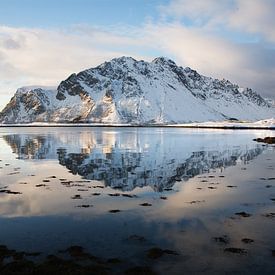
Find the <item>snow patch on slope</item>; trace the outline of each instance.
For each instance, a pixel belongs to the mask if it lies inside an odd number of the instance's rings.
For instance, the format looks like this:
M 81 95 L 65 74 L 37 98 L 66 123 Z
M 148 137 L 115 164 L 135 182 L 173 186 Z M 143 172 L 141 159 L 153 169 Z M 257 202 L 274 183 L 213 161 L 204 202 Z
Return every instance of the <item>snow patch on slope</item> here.
M 7 123 L 52 122 L 61 123 L 111 123 L 132 124 L 173 124 L 210 121 L 223 121 L 227 119 L 247 120 L 254 121 L 271 117 L 275 117 L 275 108 L 259 95 L 250 89 L 241 87 L 226 80 L 213 79 L 202 75 L 188 67 L 184 68 L 177 66 L 172 60 L 162 57 L 156 58 L 150 63 L 143 61 L 137 61 L 130 57 L 123 57 L 113 59 L 98 66 L 81 72 L 77 74 L 72 74 L 55 89 L 36 87 L 24 87 L 19 89 L 6 107 L 0 114 L 0 122 Z

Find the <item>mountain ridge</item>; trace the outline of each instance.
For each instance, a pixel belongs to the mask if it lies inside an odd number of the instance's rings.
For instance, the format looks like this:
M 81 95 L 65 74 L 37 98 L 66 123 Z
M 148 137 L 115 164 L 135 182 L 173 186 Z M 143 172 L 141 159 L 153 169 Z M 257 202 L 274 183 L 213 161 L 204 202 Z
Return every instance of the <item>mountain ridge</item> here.
M 188 67 L 183 68 L 170 59 L 163 57 L 155 58 L 152 62 L 138 61 L 130 57 L 123 56 L 103 63 L 96 67 L 72 74 L 60 83 L 56 89 L 36 86 L 19 88 L 10 101 L 0 114 L 0 122 L 8 124 L 14 123 L 49 122 L 72 123 L 76 122 L 101 123 L 130 123 L 142 125 L 147 124 L 171 124 L 210 121 L 219 121 L 228 119 L 245 120 L 252 121 L 275 117 L 275 107 L 250 88 L 242 88 L 225 79 L 221 80 L 215 79 L 201 75 L 196 71 Z

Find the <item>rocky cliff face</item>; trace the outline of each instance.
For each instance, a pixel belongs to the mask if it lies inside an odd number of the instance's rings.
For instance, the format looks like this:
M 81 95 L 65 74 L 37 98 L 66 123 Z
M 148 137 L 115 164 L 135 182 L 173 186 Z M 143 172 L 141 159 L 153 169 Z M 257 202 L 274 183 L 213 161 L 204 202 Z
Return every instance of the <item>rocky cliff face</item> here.
M 194 70 L 177 66 L 172 60 L 161 57 L 155 59 L 151 62 L 137 61 L 130 57 L 121 57 L 102 64 L 97 67 L 83 71 L 77 74 L 73 74 L 59 84 L 58 89 L 52 89 L 32 87 L 19 89 L 9 103 L 0 114 L 0 122 L 6 123 L 51 122 L 76 122 L 119 123 L 148 124 L 153 123 L 160 124 L 171 123 L 200 122 L 208 120 L 223 120 L 233 118 L 243 120 L 254 120 L 275 117 L 275 108 L 258 94 L 250 89 L 243 89 L 227 80 L 219 80 L 203 76 Z

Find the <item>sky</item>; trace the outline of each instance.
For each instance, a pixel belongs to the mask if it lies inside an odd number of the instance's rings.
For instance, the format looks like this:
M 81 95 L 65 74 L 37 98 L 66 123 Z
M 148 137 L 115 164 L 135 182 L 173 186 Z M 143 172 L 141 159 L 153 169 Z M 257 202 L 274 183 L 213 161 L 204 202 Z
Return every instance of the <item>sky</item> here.
M 18 87 L 32 85 L 57 86 L 61 80 L 66 79 L 71 73 L 94 67 L 107 60 L 121 56 L 131 56 L 135 58 L 150 61 L 156 57 L 163 56 L 173 59 L 178 65 L 191 67 L 204 75 L 221 79 L 225 78 L 243 87 L 250 87 L 263 96 L 275 99 L 275 0 L 114 0 L 0 0 L 0 110 L 6 105 Z

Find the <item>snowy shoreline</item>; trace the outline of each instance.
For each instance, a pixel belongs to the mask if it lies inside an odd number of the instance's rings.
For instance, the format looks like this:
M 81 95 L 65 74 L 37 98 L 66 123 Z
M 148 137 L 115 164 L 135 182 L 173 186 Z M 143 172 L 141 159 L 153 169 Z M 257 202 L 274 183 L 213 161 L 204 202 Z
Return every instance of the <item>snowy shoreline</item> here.
M 270 119 L 253 122 L 233 122 L 229 121 L 213 122 L 188 123 L 178 124 L 132 124 L 122 123 L 118 124 L 108 123 L 57 123 L 37 122 L 31 123 L 9 124 L 0 124 L 0 127 L 148 127 L 153 128 L 151 127 L 160 128 L 189 128 L 226 129 L 262 129 L 275 130 L 275 119 Z

